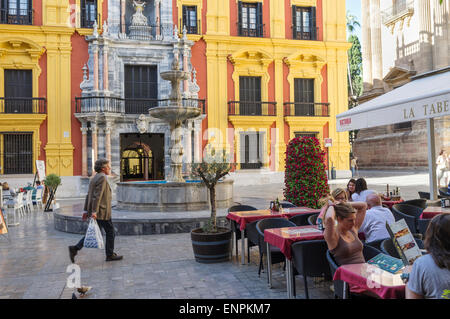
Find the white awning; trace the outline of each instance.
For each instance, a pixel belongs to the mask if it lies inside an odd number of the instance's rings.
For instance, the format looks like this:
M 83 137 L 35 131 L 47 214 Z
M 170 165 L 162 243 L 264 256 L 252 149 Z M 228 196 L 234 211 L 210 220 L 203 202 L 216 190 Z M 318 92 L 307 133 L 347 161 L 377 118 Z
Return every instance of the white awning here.
M 438 117 L 450 115 L 450 71 L 447 72 L 419 78 L 391 91 L 336 116 L 338 132 L 367 128 L 410 121 Z

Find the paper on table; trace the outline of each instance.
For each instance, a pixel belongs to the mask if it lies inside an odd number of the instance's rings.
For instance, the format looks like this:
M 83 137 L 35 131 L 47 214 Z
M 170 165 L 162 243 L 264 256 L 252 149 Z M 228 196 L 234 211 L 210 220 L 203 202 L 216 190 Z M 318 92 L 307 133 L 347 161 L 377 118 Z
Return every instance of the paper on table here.
M 305 228 L 301 229 L 285 229 L 281 231 L 289 235 L 300 235 L 310 233 L 317 233 L 321 234 L 323 232 L 319 230 L 314 228 Z

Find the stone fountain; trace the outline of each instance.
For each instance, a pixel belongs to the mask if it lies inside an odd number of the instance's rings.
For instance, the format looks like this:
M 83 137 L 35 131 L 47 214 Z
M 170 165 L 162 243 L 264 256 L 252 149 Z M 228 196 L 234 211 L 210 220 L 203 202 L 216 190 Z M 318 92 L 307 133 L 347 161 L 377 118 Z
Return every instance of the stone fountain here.
M 171 172 L 168 181 L 173 182 L 185 182 L 182 176 L 182 169 L 183 147 L 181 141 L 181 127 L 186 120 L 197 117 L 201 114 L 200 108 L 196 107 L 182 106 L 182 99 L 180 89 L 180 81 L 188 80 L 190 77 L 190 73 L 185 71 L 180 71 L 178 54 L 175 54 L 174 60 L 172 66 L 172 70 L 160 73 L 162 78 L 171 82 L 172 89 L 168 101 L 168 105 L 149 109 L 150 116 L 163 120 L 170 125 L 172 140 L 172 146 L 170 150 L 171 160 Z

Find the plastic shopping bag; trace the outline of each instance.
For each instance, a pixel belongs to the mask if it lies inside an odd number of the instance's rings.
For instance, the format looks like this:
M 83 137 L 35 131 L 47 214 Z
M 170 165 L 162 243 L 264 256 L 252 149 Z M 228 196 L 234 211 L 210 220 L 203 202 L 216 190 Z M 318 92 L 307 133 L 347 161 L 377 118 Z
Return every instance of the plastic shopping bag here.
M 95 219 L 91 218 L 88 227 L 85 237 L 84 243 L 84 247 L 89 248 L 95 248 L 102 249 L 104 248 L 104 244 L 102 235 L 99 227 Z

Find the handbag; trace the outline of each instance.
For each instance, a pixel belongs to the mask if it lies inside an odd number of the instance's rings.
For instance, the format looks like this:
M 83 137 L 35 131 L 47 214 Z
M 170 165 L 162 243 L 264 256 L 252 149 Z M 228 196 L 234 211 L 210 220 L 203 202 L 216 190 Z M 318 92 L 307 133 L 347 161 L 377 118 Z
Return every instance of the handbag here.
M 104 248 L 104 244 L 102 235 L 99 227 L 95 219 L 91 218 L 86 232 L 84 243 L 84 247 L 89 248 L 95 248 L 102 249 Z

